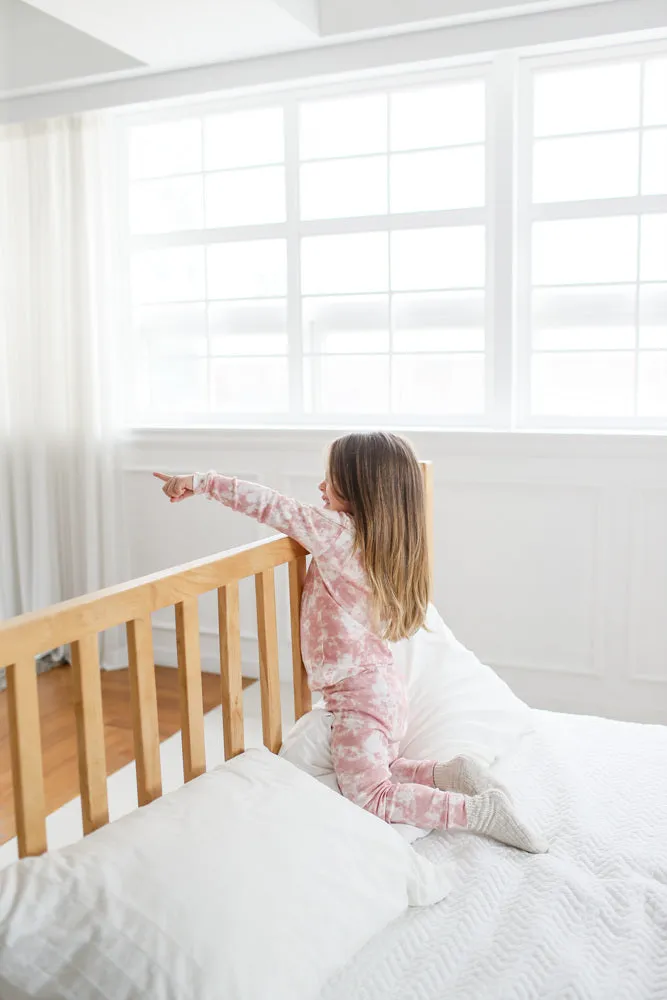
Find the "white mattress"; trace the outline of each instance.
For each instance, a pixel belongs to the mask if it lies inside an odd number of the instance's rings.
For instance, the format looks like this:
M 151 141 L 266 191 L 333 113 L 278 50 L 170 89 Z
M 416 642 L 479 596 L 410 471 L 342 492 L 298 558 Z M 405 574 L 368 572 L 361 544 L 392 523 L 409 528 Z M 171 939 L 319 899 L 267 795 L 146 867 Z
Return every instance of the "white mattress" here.
M 518 755 L 497 769 L 525 814 L 535 820 L 551 840 L 550 854 L 534 857 L 464 833 L 432 834 L 415 847 L 433 860 L 453 860 L 454 889 L 438 906 L 409 912 L 364 948 L 324 991 L 322 1000 L 577 1000 L 667 1000 L 667 727 L 647 726 L 536 711 L 536 733 L 526 738 Z

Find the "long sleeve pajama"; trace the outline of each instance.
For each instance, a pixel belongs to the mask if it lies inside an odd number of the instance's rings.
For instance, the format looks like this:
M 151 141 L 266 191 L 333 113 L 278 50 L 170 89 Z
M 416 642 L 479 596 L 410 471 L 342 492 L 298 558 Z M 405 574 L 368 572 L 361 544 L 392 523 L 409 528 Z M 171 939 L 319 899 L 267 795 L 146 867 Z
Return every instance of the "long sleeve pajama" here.
M 462 795 L 437 790 L 433 778 L 435 761 L 411 761 L 398 757 L 398 745 L 407 724 L 406 692 L 387 642 L 378 636 L 372 626 L 369 587 L 359 553 L 354 548 L 354 521 L 349 515 L 302 504 L 267 487 L 212 473 L 195 475 L 194 490 L 291 536 L 311 552 L 312 558 L 304 588 L 301 612 L 302 651 L 311 689 L 322 693 L 327 710 L 332 713 L 332 756 L 337 779 L 343 795 L 389 822 L 407 823 L 426 829 L 465 826 L 465 807 Z

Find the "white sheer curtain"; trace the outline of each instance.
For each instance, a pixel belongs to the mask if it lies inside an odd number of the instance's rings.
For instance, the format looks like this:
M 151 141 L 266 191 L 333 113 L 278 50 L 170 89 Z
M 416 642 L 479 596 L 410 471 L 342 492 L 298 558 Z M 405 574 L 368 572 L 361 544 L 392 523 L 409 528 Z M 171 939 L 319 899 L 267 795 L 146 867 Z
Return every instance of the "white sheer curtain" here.
M 87 115 L 11 125 L 0 129 L 0 617 L 7 617 L 106 586 L 123 578 L 125 569 L 119 466 L 120 437 L 117 398 L 118 292 L 114 252 L 113 175 L 110 127 L 104 115 Z M 101 659 L 106 666 L 118 665 L 118 634 L 105 637 Z

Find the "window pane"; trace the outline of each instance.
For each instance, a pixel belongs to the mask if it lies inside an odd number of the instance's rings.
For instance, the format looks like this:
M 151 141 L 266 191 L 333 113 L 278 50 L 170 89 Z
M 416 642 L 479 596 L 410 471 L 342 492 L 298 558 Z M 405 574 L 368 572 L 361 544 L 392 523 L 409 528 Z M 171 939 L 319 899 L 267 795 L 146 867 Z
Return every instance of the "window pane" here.
M 134 301 L 139 304 L 150 303 L 194 301 L 203 300 L 205 296 L 204 247 L 183 247 L 137 253 L 132 260 L 132 281 Z
M 310 159 L 383 152 L 387 147 L 387 117 L 386 96 L 381 94 L 305 103 L 300 104 L 300 155 L 302 159 Z
M 423 355 L 414 356 L 406 355 L 394 359 L 392 378 L 393 411 L 397 413 L 420 415 L 474 414 L 484 412 L 484 382 L 485 376 L 483 355 Z
M 358 234 L 308 237 L 302 239 L 302 293 L 307 294 L 324 294 L 336 292 L 369 292 L 386 290 L 388 286 L 388 235 L 384 233 L 362 233 Z
M 534 93 L 534 134 L 540 136 L 601 131 L 639 126 L 640 107 L 640 67 L 638 63 L 631 63 L 589 66 L 543 72 L 536 75 Z
M 661 285 L 640 286 L 640 348 L 662 348 L 667 349 L 667 284 Z
M 222 413 L 279 413 L 288 411 L 288 364 L 286 359 L 276 358 L 226 358 L 211 360 L 211 372 L 212 410 Z
M 667 129 L 646 131 L 643 136 L 642 161 L 642 194 L 646 195 L 667 193 Z
M 634 408 L 634 354 L 630 352 L 614 353 L 599 352 L 583 354 L 534 354 L 532 360 L 532 412 L 537 415 L 572 416 L 598 416 L 607 417 L 632 415 Z
M 283 354 L 287 352 L 287 307 L 284 299 L 271 300 L 222 302 L 213 302 L 209 303 L 208 316 L 211 353 L 215 355 L 260 355 Z
M 300 191 L 301 217 L 305 219 L 335 218 L 383 214 L 387 213 L 387 162 L 385 156 L 307 163 L 300 168 Z
M 485 141 L 485 83 L 480 80 L 427 88 L 401 91 L 391 94 L 391 149 L 403 150 L 444 146 Z
M 135 311 L 134 322 L 134 330 L 146 338 L 152 356 L 207 356 L 206 308 L 203 303 L 188 303 L 152 306 L 146 306 Z
M 667 417 L 667 351 L 663 352 L 652 352 L 639 355 L 638 384 L 638 415 L 646 417 Z
M 303 300 L 303 345 L 306 352 L 347 354 L 359 352 L 389 352 L 389 314 L 388 295 L 374 296 L 352 296 L 320 297 Z
M 304 362 L 304 391 L 305 407 L 307 412 L 334 414 L 352 413 L 356 414 L 369 413 L 386 414 L 389 410 L 389 358 L 358 355 L 349 357 L 338 355 L 323 355 L 307 358 Z
M 219 227 L 274 223 L 285 221 L 285 176 L 284 167 L 271 167 L 231 170 L 206 176 L 206 223 L 208 227 Z
M 439 293 L 397 294 L 393 296 L 393 347 L 396 352 L 480 351 L 484 350 L 485 334 L 485 313 L 484 292 L 463 292 L 459 293 Z
M 538 141 L 534 148 L 534 182 L 533 199 L 537 202 L 548 202 L 583 199 L 610 198 L 637 195 L 639 142 L 638 133 L 624 133 Z
M 200 171 L 202 167 L 201 156 L 201 122 L 197 119 L 185 119 L 185 120 L 134 127 L 130 129 L 129 143 L 130 173 L 132 178 L 160 177 Z
M 208 362 L 204 359 L 176 358 L 172 359 L 151 359 L 147 371 L 147 385 L 149 389 L 151 411 L 157 414 L 169 415 L 176 412 L 185 413 L 200 413 L 208 410 Z
M 641 263 L 640 276 L 643 281 L 667 281 L 667 214 L 643 216 L 641 224 Z
M 620 285 L 533 291 L 533 348 L 544 350 L 599 350 L 624 348 L 633 349 L 635 345 L 635 321 L 636 285 Z
M 177 304 L 146 306 L 135 310 L 135 329 L 142 334 L 159 334 L 175 333 L 206 334 L 206 308 L 204 303 L 188 303 L 186 304 Z
M 405 290 L 483 287 L 485 268 L 485 249 L 484 228 L 480 226 L 398 231 L 391 234 L 391 264 L 392 286 L 396 291 Z
M 480 206 L 485 202 L 485 160 L 483 147 L 466 147 L 458 149 L 403 154 L 391 156 L 391 212 L 412 212 Z
M 204 124 L 205 170 L 217 170 L 227 168 L 279 163 L 284 160 L 283 113 L 281 108 L 263 108 L 205 117 Z
M 644 108 L 643 125 L 650 125 L 667 124 L 667 58 L 660 58 L 647 61 L 645 67 L 644 92 Z
M 286 295 L 287 278 L 286 273 L 286 245 L 284 240 L 259 240 L 247 242 L 232 242 L 214 245 L 207 247 L 208 267 L 208 294 L 211 299 L 272 298 Z
M 541 222 L 533 224 L 533 280 L 535 284 L 578 284 L 634 281 L 636 277 L 637 263 L 637 219 L 633 217 L 567 220 L 551 222 Z
M 170 232 L 203 228 L 203 210 L 202 177 L 189 176 L 164 180 L 156 180 L 133 182 L 130 191 L 130 209 L 131 231 L 135 234 L 144 234 Z

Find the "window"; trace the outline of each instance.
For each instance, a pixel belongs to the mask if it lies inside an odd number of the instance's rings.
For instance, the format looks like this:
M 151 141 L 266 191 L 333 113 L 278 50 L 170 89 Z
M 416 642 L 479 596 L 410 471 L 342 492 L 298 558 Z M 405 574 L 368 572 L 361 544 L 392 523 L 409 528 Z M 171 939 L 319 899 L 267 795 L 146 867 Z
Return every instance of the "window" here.
M 535 69 L 527 89 L 527 102 L 533 103 L 526 152 L 524 227 L 519 234 L 527 262 L 523 288 L 524 350 L 524 414 L 529 420 L 586 423 L 656 422 L 667 416 L 667 56 L 654 55 Z
M 154 421 L 176 417 L 186 421 L 315 421 L 347 417 L 424 423 L 449 418 L 484 419 L 486 371 L 485 295 L 486 253 L 485 80 L 478 72 L 401 87 L 309 99 L 289 96 L 273 106 L 200 113 L 164 121 L 132 124 L 129 130 L 130 196 L 134 330 L 139 357 L 136 419 Z
M 666 44 L 526 60 L 506 56 L 476 67 L 266 96 L 254 103 L 208 104 L 126 117 L 136 403 L 129 419 L 138 424 L 341 423 L 440 426 L 667 426 L 667 48 Z

